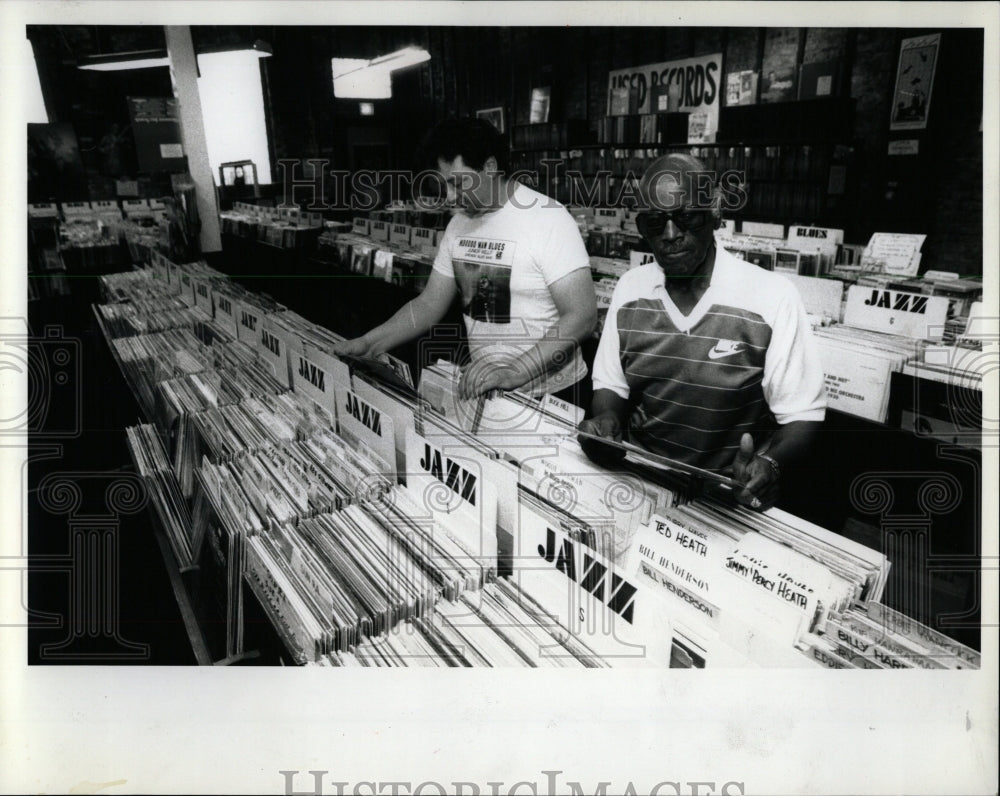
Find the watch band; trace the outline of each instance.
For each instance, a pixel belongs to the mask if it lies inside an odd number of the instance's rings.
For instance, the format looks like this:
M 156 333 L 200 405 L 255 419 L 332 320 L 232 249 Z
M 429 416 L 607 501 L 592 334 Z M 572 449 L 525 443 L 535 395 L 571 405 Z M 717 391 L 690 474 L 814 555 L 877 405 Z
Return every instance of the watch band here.
M 768 463 L 771 468 L 775 478 L 780 480 L 780 467 L 777 461 L 770 456 L 764 453 L 757 453 L 755 457 L 762 459 Z

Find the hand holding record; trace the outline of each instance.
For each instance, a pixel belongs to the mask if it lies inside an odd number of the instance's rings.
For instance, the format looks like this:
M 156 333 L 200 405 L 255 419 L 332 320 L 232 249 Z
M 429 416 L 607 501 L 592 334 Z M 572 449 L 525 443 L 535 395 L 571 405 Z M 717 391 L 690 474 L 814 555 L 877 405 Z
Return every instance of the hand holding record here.
M 755 452 L 753 437 L 748 433 L 743 433 L 740 445 L 732 466 L 727 469 L 735 480 L 743 484 L 743 489 L 733 492 L 733 497 L 737 502 L 754 510 L 763 511 L 773 506 L 777 501 L 779 494 L 779 469 L 776 461 L 762 452 Z
M 618 443 L 622 441 L 623 437 L 620 420 L 617 414 L 613 412 L 606 412 L 582 421 L 578 428 L 579 434 L 578 441 L 585 454 L 595 463 L 605 467 L 612 467 L 620 463 L 625 459 L 626 452 L 623 448 L 602 443 L 598 438 L 606 438 L 612 442 Z

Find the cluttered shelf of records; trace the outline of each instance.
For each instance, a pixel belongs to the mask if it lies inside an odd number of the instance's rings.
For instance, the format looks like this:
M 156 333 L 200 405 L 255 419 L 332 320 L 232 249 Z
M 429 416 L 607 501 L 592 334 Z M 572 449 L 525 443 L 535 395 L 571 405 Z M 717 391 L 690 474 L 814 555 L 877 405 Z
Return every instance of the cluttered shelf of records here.
M 71 295 L 69 282 L 65 274 L 66 268 L 59 252 L 59 237 L 60 217 L 58 205 L 54 203 L 37 203 L 28 205 L 28 301 L 55 296 Z
M 225 233 L 262 242 L 272 246 L 291 249 L 302 249 L 311 248 L 324 228 L 322 213 L 303 211 L 297 207 L 272 207 L 240 202 L 235 202 L 231 210 L 220 212 L 221 230 Z
M 324 265 L 333 265 L 353 275 L 376 278 L 418 293 L 427 282 L 440 235 L 450 215 L 444 212 L 422 209 L 413 202 L 406 202 L 357 216 L 350 222 L 323 221 L 321 214 L 301 211 L 296 208 L 278 208 L 236 203 L 233 209 L 220 214 L 223 232 L 285 248 L 315 252 L 316 261 Z
M 226 571 L 227 654 L 242 652 L 243 587 L 247 583 L 296 662 L 330 665 L 975 666 L 978 654 L 892 614 L 878 605 L 889 569 L 885 556 L 781 511 L 754 514 L 712 498 L 700 479 L 632 453 L 615 473 L 590 463 L 575 440 L 579 409 L 549 397 L 541 401 L 510 392 L 465 401 L 457 397 L 459 369 L 446 361 L 425 368 L 416 390 L 405 365 L 386 357 L 380 362 L 339 359 L 330 352 L 338 336 L 231 284 L 201 264 L 178 266 L 156 257 L 149 269 L 104 278 L 104 287 L 117 301 L 96 308 L 111 346 L 130 340 L 118 354 L 120 364 L 149 394 L 149 422 L 128 431 L 137 467 L 150 484 L 180 564 L 195 567 L 208 554 Z M 158 313 L 163 305 L 177 313 L 178 327 L 144 332 L 142 307 Z M 850 653 L 873 636 L 871 656 Z M 198 313 L 183 315 L 171 296 Z M 226 332 L 235 317 L 236 339 Z
M 731 210 L 738 218 L 811 219 L 818 223 L 835 223 L 844 218 L 848 192 L 847 174 L 853 151 L 849 146 L 830 143 L 805 144 L 774 141 L 748 144 L 699 142 L 688 137 L 688 123 L 694 119 L 686 114 L 651 114 L 640 116 L 605 117 L 599 135 L 605 143 L 568 145 L 540 140 L 530 147 L 511 152 L 512 168 L 536 174 L 536 188 L 564 203 L 574 203 L 582 197 L 599 205 L 614 205 L 637 195 L 627 184 L 642 175 L 657 158 L 672 152 L 690 153 L 702 161 L 708 171 L 720 175 L 741 175 L 744 201 Z
M 37 203 L 28 205 L 29 225 L 36 227 L 43 221 L 53 229 L 52 263 L 54 271 L 56 259 L 60 270 L 84 270 L 95 272 L 123 264 L 125 260 L 123 242 L 126 246 L 131 262 L 148 262 L 152 251 L 169 247 L 169 214 L 163 202 L 157 199 L 136 199 L 132 200 L 103 200 L 54 203 Z

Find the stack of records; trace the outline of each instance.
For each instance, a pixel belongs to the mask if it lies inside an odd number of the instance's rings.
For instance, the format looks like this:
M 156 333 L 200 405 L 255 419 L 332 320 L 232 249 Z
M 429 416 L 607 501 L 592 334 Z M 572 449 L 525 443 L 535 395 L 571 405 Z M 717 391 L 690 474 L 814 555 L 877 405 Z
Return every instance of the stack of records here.
M 432 615 L 405 621 L 384 635 L 363 640 L 348 652 L 334 652 L 321 662 L 327 665 L 389 667 L 417 666 L 440 667 L 535 667 L 586 668 L 605 667 L 611 664 L 577 639 L 565 635 L 529 598 L 507 582 L 503 581 L 488 586 L 473 599 L 469 597 L 456 602 L 439 600 Z
M 236 402 L 235 398 L 223 394 L 220 372 L 212 370 L 205 370 L 197 373 L 161 381 L 156 385 L 157 401 L 156 421 L 160 428 L 170 429 L 179 417 L 199 412 L 212 407 Z
M 164 380 L 201 372 L 210 368 L 211 357 L 208 347 L 203 345 L 189 329 L 174 329 L 158 333 L 121 338 L 110 340 L 111 350 L 133 392 L 136 396 L 146 416 L 153 417 L 156 399 L 156 385 Z
M 176 297 L 171 296 L 159 299 L 134 300 L 130 303 L 98 305 L 97 309 L 105 325 L 108 335 L 113 338 L 158 332 L 176 328 L 193 328 L 198 321 L 202 319 L 196 311 L 188 307 Z
M 268 449 L 295 438 L 295 428 L 284 418 L 274 417 L 264 402 L 252 398 L 237 404 L 207 409 L 189 416 L 197 447 L 195 451 L 202 451 L 214 462 L 225 462 L 244 452 Z M 188 466 L 191 460 L 187 455 L 178 459 Z
M 274 322 L 301 343 L 305 350 L 312 350 L 327 358 L 336 358 L 333 353 L 334 347 L 345 339 L 343 336 L 322 327 L 291 311 L 286 311 L 274 317 Z M 407 386 L 412 391 L 413 381 L 409 366 L 401 360 L 388 354 L 383 354 L 371 360 L 350 358 L 349 362 L 352 369 L 360 369 L 374 378 Z
M 220 368 L 216 371 L 220 379 L 220 391 L 226 403 L 239 401 L 253 397 L 267 395 L 278 395 L 287 391 L 285 387 L 273 377 L 272 372 L 258 358 L 240 367 L 230 367 Z
M 351 449 L 330 432 L 322 432 L 309 439 L 275 444 L 262 438 L 255 447 L 236 451 L 223 451 L 214 462 L 207 456 L 203 458 L 199 472 L 213 484 L 240 484 L 242 495 L 229 495 L 234 503 L 242 501 L 255 509 L 260 525 L 267 527 L 276 522 L 296 521 L 301 518 L 341 509 L 352 503 L 375 500 L 390 489 L 391 484 L 362 453 Z M 210 493 L 213 503 L 219 496 Z
M 379 499 L 366 504 L 367 512 L 383 526 L 431 578 L 447 599 L 456 601 L 462 594 L 482 588 L 489 576 L 489 571 L 477 557 L 470 554 L 440 527 L 428 510 L 419 504 L 407 490 L 396 487 Z
M 193 472 L 191 467 L 184 465 L 189 461 L 196 461 L 197 449 L 197 440 L 191 421 L 192 416 L 208 409 L 236 402 L 230 397 L 222 394 L 220 375 L 214 371 L 205 371 L 188 376 L 165 380 L 157 385 L 157 400 L 154 415 L 155 424 L 167 433 L 172 442 L 171 450 L 174 469 L 183 495 L 190 496 L 193 483 Z
M 939 670 L 944 669 L 980 669 L 982 656 L 974 650 L 885 606 L 875 603 L 866 607 L 849 610 L 842 616 L 830 621 L 823 636 L 813 638 L 804 652 L 820 665 L 830 668 L 909 669 Z
M 178 565 L 182 569 L 190 566 L 195 558 L 191 535 L 194 526 L 186 503 L 181 495 L 155 427 L 144 424 L 126 428 L 129 449 L 136 471 L 146 484 L 150 500 L 169 541 Z
M 332 423 L 332 419 L 313 403 L 294 393 L 262 392 L 258 395 L 238 398 L 229 390 L 228 373 L 215 373 L 220 389 L 220 404 L 188 415 L 181 428 L 191 441 L 191 445 L 182 455 L 180 443 L 176 450 L 178 473 L 184 483 L 190 483 L 191 473 L 203 452 L 214 462 L 225 461 L 243 452 L 270 449 L 300 438 L 311 436 L 321 429 L 329 429 Z M 182 476 L 182 468 L 188 472 Z
M 383 668 L 419 666 L 433 667 L 460 666 L 460 655 L 453 652 L 440 641 L 435 646 L 433 634 L 427 630 L 429 620 L 410 620 L 399 625 L 391 631 L 375 638 L 364 639 L 349 651 L 335 651 L 319 662 L 323 665 L 342 667 L 353 667 L 357 666 Z
M 656 595 L 665 620 L 699 642 L 712 664 L 749 662 L 767 665 L 805 665 L 814 639 L 830 632 L 830 625 L 854 610 L 866 610 L 881 598 L 890 567 L 884 555 L 775 509 L 759 514 L 706 501 L 660 513 L 638 534 L 624 573 L 635 576 L 639 587 L 636 612 L 652 610 L 648 597 Z
M 832 408 L 878 423 L 886 423 L 888 411 L 890 374 L 901 371 L 906 363 L 918 356 L 923 343 L 908 337 L 903 337 L 841 325 L 834 325 L 813 329 L 826 377 L 828 405 Z
M 616 561 L 626 552 L 637 529 L 646 524 L 654 511 L 678 505 L 687 499 L 696 486 L 686 474 L 651 466 L 639 456 L 631 455 L 612 470 L 594 463 L 583 452 L 577 438 L 577 427 L 582 413 L 571 405 L 557 406 L 553 399 L 538 400 L 513 392 L 489 399 L 483 409 L 478 432 L 479 437 L 501 452 L 504 458 L 518 466 L 520 488 L 554 511 L 601 531 L 608 546 L 600 551 Z
M 339 512 L 305 519 L 295 524 L 274 524 L 265 532 L 247 540 L 247 573 L 249 582 L 297 662 L 316 662 L 331 653 L 348 651 L 364 639 L 384 634 L 400 622 L 429 615 L 439 595 L 436 586 L 387 531 L 356 505 Z
M 922 359 L 915 359 L 904 365 L 903 372 L 918 377 L 972 389 L 981 390 L 983 377 L 997 360 L 998 348 L 996 343 L 988 343 L 984 345 L 982 341 L 967 341 L 964 345 L 929 345 L 923 351 Z
M 740 538 L 746 533 L 755 532 L 817 562 L 851 585 L 847 602 L 840 602 L 837 608 L 828 603 L 826 609 L 841 611 L 850 605 L 881 601 L 889 570 L 889 563 L 884 554 L 776 508 L 762 514 L 712 501 L 702 501 L 675 510 L 678 516 L 685 515 L 709 525 L 734 538 Z
M 475 432 L 482 417 L 483 398 L 464 399 L 460 397 L 459 390 L 461 371 L 458 366 L 440 359 L 433 365 L 424 368 L 421 373 L 418 391 L 421 409 L 430 411 L 437 421 L 446 423 L 456 430 L 470 434 Z
M 102 298 L 106 302 L 120 302 L 145 298 L 166 297 L 176 293 L 176 289 L 169 285 L 167 281 L 163 279 L 160 271 L 150 268 L 141 268 L 137 270 L 99 276 L 99 284 Z
M 156 399 L 153 417 L 158 426 L 170 434 L 174 444 L 171 449 L 176 473 L 184 495 L 190 496 L 193 483 L 193 469 L 199 458 L 203 437 L 214 443 L 218 435 L 210 433 L 214 429 L 224 429 L 223 437 L 227 437 L 231 431 L 246 444 L 260 444 L 262 438 L 259 424 L 252 419 L 265 413 L 255 396 L 276 396 L 286 391 L 256 360 L 241 368 L 206 370 L 186 376 L 159 382 L 155 388 Z M 204 433 L 193 417 L 224 406 L 232 419 L 230 425 L 216 415 L 207 415 L 202 422 L 209 431 Z M 294 438 L 294 429 L 284 433 L 272 434 L 263 438 L 266 443 L 272 444 Z M 281 419 L 275 423 L 263 422 L 265 434 L 270 428 L 284 429 L 287 424 Z M 246 409 L 227 409 L 242 402 L 247 402 Z M 240 415 L 247 415 L 245 422 L 241 422 Z
M 252 367 L 259 359 L 259 355 L 255 348 L 227 333 L 212 324 L 211 349 L 213 366 L 217 368 L 233 368 Z
M 327 432 L 332 428 L 333 420 L 327 412 L 313 402 L 296 393 L 287 392 L 274 395 L 263 393 L 255 397 L 248 398 L 240 403 L 241 408 L 251 415 L 264 432 L 275 444 L 292 439 L 308 439 L 317 434 Z

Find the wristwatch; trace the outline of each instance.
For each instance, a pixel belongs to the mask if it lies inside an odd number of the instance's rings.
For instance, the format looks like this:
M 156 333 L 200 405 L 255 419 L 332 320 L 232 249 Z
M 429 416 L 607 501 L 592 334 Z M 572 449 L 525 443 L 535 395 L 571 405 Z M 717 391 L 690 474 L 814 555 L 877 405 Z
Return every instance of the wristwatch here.
M 775 479 L 780 479 L 780 467 L 777 461 L 773 458 L 763 453 L 757 453 L 755 457 L 762 459 L 767 462 L 771 469 Z

